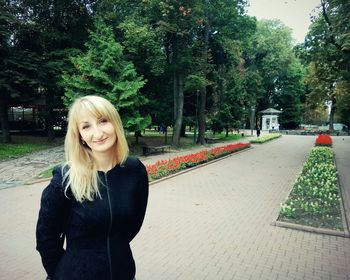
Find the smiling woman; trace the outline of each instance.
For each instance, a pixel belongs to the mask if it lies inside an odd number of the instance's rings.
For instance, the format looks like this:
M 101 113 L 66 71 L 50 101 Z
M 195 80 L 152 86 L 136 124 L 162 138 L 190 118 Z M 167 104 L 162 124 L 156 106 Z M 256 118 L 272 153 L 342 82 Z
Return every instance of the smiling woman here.
M 136 158 L 128 157 L 128 148 L 119 114 L 111 103 L 105 99 L 97 96 L 85 96 L 76 100 L 71 107 L 69 112 L 67 133 L 65 141 L 66 162 L 63 166 L 54 168 L 52 181 L 43 191 L 36 234 L 37 238 L 37 249 L 41 255 L 43 264 L 49 279 L 76 280 L 108 279 L 112 280 L 123 279 L 130 280 L 134 279 L 136 268 L 129 243 L 136 236 L 143 222 L 148 198 L 148 176 L 144 165 Z M 67 239 L 67 246 L 65 251 L 63 247 L 64 235 Z
M 114 166 L 104 166 L 103 159 L 103 153 L 108 155 L 111 151 L 111 149 L 115 149 L 116 143 L 116 132 L 112 123 L 105 117 L 101 116 L 97 116 L 92 113 L 87 111 L 83 111 L 80 115 L 80 120 L 78 125 L 81 138 L 83 144 L 90 148 L 93 155 L 98 165 L 98 170 L 106 171 L 112 168 Z M 113 159 L 111 163 L 116 163 L 116 159 Z M 112 157 L 116 157 L 116 154 L 112 153 Z

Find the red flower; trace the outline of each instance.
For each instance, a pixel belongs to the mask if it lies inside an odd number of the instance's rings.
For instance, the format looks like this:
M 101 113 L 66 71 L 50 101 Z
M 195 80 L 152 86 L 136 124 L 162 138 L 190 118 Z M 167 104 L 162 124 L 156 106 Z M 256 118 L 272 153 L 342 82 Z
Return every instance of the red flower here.
M 251 143 L 237 143 L 225 146 L 213 148 L 209 150 L 204 150 L 196 153 L 178 157 L 167 160 L 161 160 L 155 163 L 156 164 L 146 165 L 146 169 L 151 179 L 157 179 L 190 167 L 206 162 L 224 155 L 226 155 L 245 148 L 249 147 Z
M 319 134 L 315 141 L 315 145 L 318 146 L 332 146 L 332 140 L 329 134 Z

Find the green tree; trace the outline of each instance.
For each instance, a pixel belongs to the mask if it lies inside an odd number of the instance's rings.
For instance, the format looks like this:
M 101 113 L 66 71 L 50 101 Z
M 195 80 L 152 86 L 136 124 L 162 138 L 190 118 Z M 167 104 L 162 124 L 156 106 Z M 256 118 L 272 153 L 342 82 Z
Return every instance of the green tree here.
M 63 88 L 61 84 L 61 76 L 64 71 L 68 71 L 69 64 L 68 57 L 83 47 L 88 35 L 87 31 L 91 24 L 91 8 L 94 1 L 84 0 L 79 0 L 75 1 L 65 0 L 58 1 L 52 0 L 16 0 L 16 6 L 20 8 L 17 16 L 25 23 L 24 28 L 20 28 L 16 33 L 16 38 L 18 47 L 23 50 L 27 50 L 35 54 L 39 59 L 36 66 L 39 83 L 36 90 L 40 95 L 39 99 L 45 106 L 45 119 L 49 142 L 53 140 L 55 136 L 53 128 L 54 123 L 53 112 L 54 108 L 62 107 Z
M 161 85 L 161 88 L 167 90 L 161 94 L 170 94 L 169 89 L 172 91 L 173 109 L 173 144 L 176 148 L 180 143 L 181 128 L 183 124 L 185 92 L 185 82 L 186 78 L 190 73 L 190 68 L 192 56 L 192 48 L 198 25 L 196 22 L 196 11 L 195 7 L 196 1 L 174 1 L 176 0 L 162 1 L 151 0 L 147 1 L 142 1 L 142 14 L 145 15 L 145 21 L 149 26 L 149 30 L 152 30 L 160 39 L 162 44 L 161 47 L 165 61 L 164 75 L 161 80 L 165 81 L 167 78 L 172 84 Z M 168 98 L 161 98 L 165 101 L 171 100 Z
M 140 110 L 147 100 L 139 91 L 144 85 L 145 81 L 136 72 L 132 63 L 126 60 L 123 54 L 123 48 L 115 39 L 112 29 L 105 24 L 102 20 L 98 19 L 95 25 L 95 31 L 90 33 L 89 41 L 86 44 L 87 51 L 80 55 L 71 58 L 71 61 L 75 68 L 74 74 L 65 74 L 63 78 L 65 89 L 65 104 L 68 105 L 79 96 L 90 95 L 96 95 L 103 96 L 114 104 L 121 115 L 125 128 L 130 131 L 136 131 L 144 129 L 150 122 L 150 117 L 141 115 Z
M 342 112 L 340 114 L 346 123 L 346 115 L 350 113 L 350 108 L 339 103 L 348 100 L 347 95 L 350 91 L 349 85 L 350 77 L 350 35 L 348 27 L 350 20 L 350 2 L 342 0 L 321 0 L 320 12 L 314 18 L 304 43 L 300 46 L 298 51 L 300 56 L 308 67 L 308 72 L 306 80 L 309 89 L 307 93 L 306 102 L 308 110 L 313 110 L 325 105 L 325 103 L 330 104 L 331 108 L 329 118 L 330 129 L 333 130 L 333 123 L 339 108 Z
M 246 90 L 255 96 L 250 99 L 256 102 L 257 112 L 268 107 L 274 107 L 277 109 L 283 109 L 283 113 L 280 119 L 282 124 L 287 128 L 294 128 L 300 123 L 301 115 L 300 109 L 302 96 L 304 91 L 303 78 L 304 69 L 293 51 L 293 41 L 291 35 L 291 29 L 287 27 L 279 20 L 263 20 L 258 22 L 257 31 L 251 43 L 249 44 L 245 54 L 246 65 L 248 74 L 252 79 L 246 83 L 250 86 Z
M 11 142 L 11 138 L 10 129 L 8 121 L 8 110 L 10 103 L 21 102 L 28 101 L 35 91 L 38 85 L 38 72 L 37 67 L 39 59 L 37 55 L 29 50 L 22 48 L 21 47 L 18 41 L 18 33 L 29 25 L 17 17 L 19 13 L 19 8 L 11 1 L 1 1 L 0 2 L 0 88 L 0 112 L 1 126 L 3 138 L 3 142 Z
M 320 14 L 311 25 L 310 30 L 303 45 L 300 47 L 304 49 L 300 51 L 301 56 L 308 64 L 308 73 L 306 79 L 306 81 L 310 89 L 306 97 L 306 103 L 309 104 L 308 108 L 312 109 L 317 108 L 318 104 L 323 103 L 323 104 L 327 103 L 331 105 L 331 108 L 329 118 L 330 128 L 332 131 L 333 127 L 334 117 L 336 113 L 338 100 L 337 93 L 340 91 L 337 91 L 338 84 L 344 79 L 344 71 L 343 54 L 336 45 L 332 43 L 332 41 L 329 28 L 325 19 L 324 15 Z M 311 104 L 317 104 L 314 106 Z

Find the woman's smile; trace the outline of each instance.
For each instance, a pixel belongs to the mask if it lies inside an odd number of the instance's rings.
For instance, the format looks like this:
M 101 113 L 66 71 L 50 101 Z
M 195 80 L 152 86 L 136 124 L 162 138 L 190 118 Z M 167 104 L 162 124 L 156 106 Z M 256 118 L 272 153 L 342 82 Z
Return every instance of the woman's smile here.
M 104 144 L 108 138 L 103 138 L 105 139 L 97 140 L 93 141 L 93 143 L 98 144 Z

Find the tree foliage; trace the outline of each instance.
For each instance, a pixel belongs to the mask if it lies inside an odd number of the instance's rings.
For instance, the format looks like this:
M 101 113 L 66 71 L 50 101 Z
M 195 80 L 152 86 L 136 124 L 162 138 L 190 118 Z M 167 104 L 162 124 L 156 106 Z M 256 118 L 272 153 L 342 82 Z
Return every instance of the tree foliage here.
M 337 67 L 337 81 L 346 80 L 348 36 L 342 35 L 347 32 L 345 21 L 338 16 L 347 17 L 339 7 L 347 11 L 348 5 L 340 0 L 323 1 L 328 17 L 323 24 L 330 22 L 333 28 L 317 27 L 312 36 L 316 38 L 308 41 L 302 52 L 317 61 L 314 76 L 310 76 L 313 70 L 309 67 L 308 88 L 304 86 L 304 68 L 294 54 L 291 30 L 278 21 L 258 21 L 246 14 L 247 0 L 196 0 L 184 1 L 166 0 L 162 1 L 150 0 L 137 1 L 105 0 L 98 1 L 92 0 L 63 1 L 43 0 L 14 0 L 10 10 L 8 6 L 1 6 L 2 11 L 0 19 L 1 54 L 8 66 L 1 66 L 0 85 L 8 96 L 17 96 L 22 99 L 31 97 L 44 100 L 47 108 L 47 127 L 52 128 L 51 113 L 54 107 L 61 107 L 63 95 L 67 105 L 79 95 L 94 94 L 104 96 L 113 102 L 121 114 L 126 128 L 135 131 L 143 128 L 152 121 L 155 125 L 172 125 L 174 130 L 173 145 L 179 146 L 181 130 L 184 124 L 194 125 L 198 116 L 199 124 L 199 142 L 203 144 L 207 123 L 216 131 L 243 127 L 249 119 L 252 105 L 257 111 L 272 107 L 284 110 L 279 122 L 286 128 L 296 127 L 301 121 L 301 104 L 305 90 L 310 94 L 316 90 L 310 85 L 321 86 L 319 73 L 324 74 Z M 333 43 L 334 53 L 322 55 L 322 40 L 327 37 Z M 341 92 L 342 100 L 346 100 L 346 90 L 335 89 L 335 92 Z M 336 62 L 333 66 L 326 63 L 329 58 Z M 342 88 L 347 87 L 344 81 Z
M 333 123 L 339 110 L 339 114 L 340 120 L 349 123 L 345 116 L 350 113 L 350 109 L 339 102 L 346 102 L 347 98 L 346 96 L 350 91 L 349 85 L 350 77 L 350 34 L 348 28 L 350 20 L 350 2 L 341 0 L 322 0 L 319 13 L 314 19 L 304 44 L 300 47 L 299 54 L 308 66 L 308 74 L 306 79 L 309 89 L 306 100 L 307 108 L 311 110 L 318 108 L 320 103 L 331 105 L 329 120 L 331 130 L 333 127 Z
M 148 100 L 138 92 L 142 88 L 145 82 L 136 72 L 132 63 L 126 60 L 123 54 L 123 48 L 115 39 L 112 29 L 99 19 L 94 26 L 96 30 L 90 33 L 89 41 L 86 44 L 86 52 L 70 59 L 76 70 L 71 74 L 65 74 L 63 78 L 65 89 L 65 104 L 68 105 L 79 96 L 90 95 L 97 95 L 102 96 L 112 102 L 121 115 L 126 129 L 133 131 L 144 129 L 149 124 L 150 120 L 148 116 L 141 116 L 140 109 Z
M 263 20 L 258 22 L 257 30 L 252 41 L 248 46 L 245 56 L 249 80 L 247 81 L 248 89 L 253 94 L 252 101 L 252 105 L 255 105 L 258 111 L 271 107 L 284 110 L 279 120 L 280 124 L 285 128 L 296 128 L 300 123 L 300 113 L 301 99 L 304 92 L 304 86 L 303 82 L 304 70 L 293 50 L 293 41 L 291 35 L 291 29 L 287 27 L 279 20 Z

